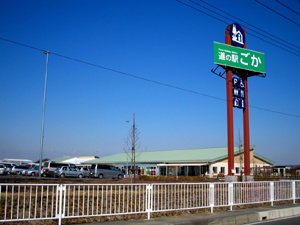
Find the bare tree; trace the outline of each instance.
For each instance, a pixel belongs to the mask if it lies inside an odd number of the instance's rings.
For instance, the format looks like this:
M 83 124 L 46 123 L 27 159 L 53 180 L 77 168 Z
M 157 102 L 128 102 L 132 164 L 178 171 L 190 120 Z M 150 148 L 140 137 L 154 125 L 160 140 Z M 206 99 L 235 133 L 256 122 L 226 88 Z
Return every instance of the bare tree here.
M 236 145 L 238 146 L 239 150 L 239 161 L 240 167 L 239 165 L 240 169 L 240 174 L 242 178 L 242 174 L 243 170 L 242 172 L 243 159 L 242 148 L 243 146 L 240 134 L 240 130 L 239 128 L 239 133 L 238 140 L 236 140 Z
M 135 161 L 137 156 L 141 153 L 141 152 L 137 155 L 136 155 L 136 151 L 140 148 L 139 135 L 140 133 L 137 128 L 135 124 L 135 112 L 133 115 L 133 124 L 131 130 L 130 128 L 130 132 L 128 129 L 128 134 L 126 139 L 125 140 L 125 144 L 123 148 L 124 151 L 127 155 L 131 162 L 131 171 L 134 175 L 134 182 L 135 184 L 136 166 Z

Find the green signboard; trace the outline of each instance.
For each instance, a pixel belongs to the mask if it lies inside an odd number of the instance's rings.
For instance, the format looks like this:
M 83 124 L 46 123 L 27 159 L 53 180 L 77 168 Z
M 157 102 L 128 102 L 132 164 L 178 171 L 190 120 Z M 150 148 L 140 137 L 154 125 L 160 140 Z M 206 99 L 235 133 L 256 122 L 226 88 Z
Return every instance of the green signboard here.
M 241 70 L 245 70 L 253 72 L 257 74 L 261 74 L 266 73 L 265 70 L 265 57 L 264 53 L 262 53 L 250 50 L 232 46 L 215 42 L 214 43 L 214 63 L 221 66 L 226 66 L 236 68 Z

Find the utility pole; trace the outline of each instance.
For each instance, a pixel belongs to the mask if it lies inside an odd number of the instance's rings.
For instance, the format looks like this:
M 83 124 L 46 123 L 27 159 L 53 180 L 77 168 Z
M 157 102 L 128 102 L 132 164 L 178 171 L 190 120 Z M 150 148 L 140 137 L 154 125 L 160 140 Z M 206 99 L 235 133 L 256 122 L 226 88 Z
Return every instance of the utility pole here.
M 43 148 L 44 132 L 44 128 L 45 112 L 46 95 L 47 83 L 47 79 L 48 63 L 48 57 L 50 52 L 48 51 L 44 51 L 44 55 L 45 54 L 47 55 L 46 60 L 46 67 L 45 78 L 44 91 L 43 108 L 42 122 L 41 139 L 40 153 L 39 168 L 39 178 L 41 178 L 42 159 L 43 155 Z

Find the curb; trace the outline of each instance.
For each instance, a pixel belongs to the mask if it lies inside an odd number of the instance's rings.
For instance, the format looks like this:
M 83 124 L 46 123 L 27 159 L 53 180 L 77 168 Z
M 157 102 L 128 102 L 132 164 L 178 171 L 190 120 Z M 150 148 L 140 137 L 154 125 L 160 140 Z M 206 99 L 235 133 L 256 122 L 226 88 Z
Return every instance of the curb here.
M 104 225 L 232 225 L 251 224 L 263 221 L 267 221 L 269 220 L 290 217 L 300 215 L 300 208 L 297 204 L 295 205 L 287 204 L 289 205 L 281 205 L 269 207 L 256 208 L 252 208 L 239 210 L 227 211 L 218 212 L 210 214 L 192 214 L 188 216 L 160 217 L 149 219 L 151 220 L 144 219 L 125 221 L 116 221 L 100 222 Z M 83 225 L 100 225 L 98 222 L 90 224 L 80 224 Z
M 273 210 L 260 212 L 256 213 L 259 215 L 259 221 L 266 220 L 276 219 L 281 218 L 290 217 L 298 215 L 300 215 L 300 207 L 296 207 L 294 208 L 290 208 L 277 210 Z

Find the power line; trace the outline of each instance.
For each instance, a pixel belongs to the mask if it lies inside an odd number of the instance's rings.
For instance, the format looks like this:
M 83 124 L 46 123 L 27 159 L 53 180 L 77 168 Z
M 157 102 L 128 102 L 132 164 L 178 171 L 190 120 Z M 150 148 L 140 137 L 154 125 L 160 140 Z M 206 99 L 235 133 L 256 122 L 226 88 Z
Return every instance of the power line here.
M 265 31 L 266 30 L 260 29 L 260 28 L 249 23 L 243 20 L 232 15 L 227 12 L 216 7 L 202 0 L 198 0 L 202 2 L 203 2 L 203 3 L 208 5 L 213 8 L 218 10 L 236 19 L 243 22 L 244 23 L 253 27 L 273 37 L 290 45 L 299 49 L 300 49 L 300 47 L 292 43 L 286 41 L 270 33 Z M 189 0 L 192 2 L 194 1 Z M 197 4 L 199 3 L 194 3 Z
M 164 83 L 146 78 L 145 78 L 128 73 L 109 68 L 105 67 L 95 64 L 81 60 L 66 56 L 50 51 L 51 52 L 48 54 L 52 54 L 62 58 L 68 59 L 73 61 L 88 65 L 120 74 L 130 77 L 138 79 L 152 83 L 164 86 L 182 91 L 183 91 L 194 94 L 199 95 L 210 98 L 227 102 L 227 100 L 225 99 L 194 91 L 176 86 Z M 14 44 L 29 48 L 35 50 L 44 52 L 46 50 L 43 50 L 39 48 L 24 44 L 10 40 L 3 38 L 0 37 L 0 40 L 6 41 Z M 255 108 L 260 110 L 265 111 L 271 112 L 283 115 L 295 117 L 300 118 L 300 116 L 281 112 L 262 108 L 249 105 L 249 107 Z
M 300 16 L 300 13 L 297 12 L 291 8 L 287 6 L 281 2 L 277 0 L 276 1 L 285 7 L 292 11 Z
M 113 69 L 105 67 L 95 64 L 81 60 L 77 59 L 67 56 L 62 55 L 51 51 L 49 54 L 55 55 L 59 57 L 60 57 L 74 61 L 88 65 L 102 69 L 107 70 L 112 72 L 121 74 L 127 76 L 142 80 L 149 82 L 176 89 L 187 92 L 195 94 L 200 95 L 207 97 L 214 98 L 214 99 L 226 101 L 225 99 L 220 98 L 209 95 L 194 91 L 186 89 L 168 84 L 160 82 L 145 78 L 141 77 L 131 74 L 120 71 Z M 19 45 L 25 47 L 40 51 L 44 52 L 46 50 L 44 50 L 34 47 L 24 44 L 13 41 L 3 38 L 0 37 L 0 39 L 11 43 Z
M 288 49 L 266 40 L 248 31 L 247 34 L 248 34 L 261 40 L 274 46 L 290 53 L 296 56 L 300 57 L 300 54 L 294 53 L 296 52 L 290 51 L 292 50 L 296 51 L 300 53 L 300 51 L 299 50 L 291 49 L 292 48 L 288 46 L 279 42 L 278 41 L 271 38 L 254 30 L 250 28 L 247 28 L 250 30 L 271 40 L 276 42 L 288 48 Z M 226 24 L 230 23 L 228 22 L 227 22 L 210 14 L 203 11 L 190 5 L 183 2 L 179 0 L 176 0 L 176 1 L 193 9 L 204 14 L 205 14 Z M 231 21 L 231 19 L 220 14 L 197 3 L 191 0 L 189 0 L 189 1 L 214 13 L 226 19 Z M 298 48 L 300 47 L 295 46 Z
M 293 23 L 299 26 L 300 26 L 300 24 L 294 21 L 283 15 L 271 8 L 265 5 L 257 0 L 255 0 L 256 2 L 267 8 L 277 14 L 288 20 Z

